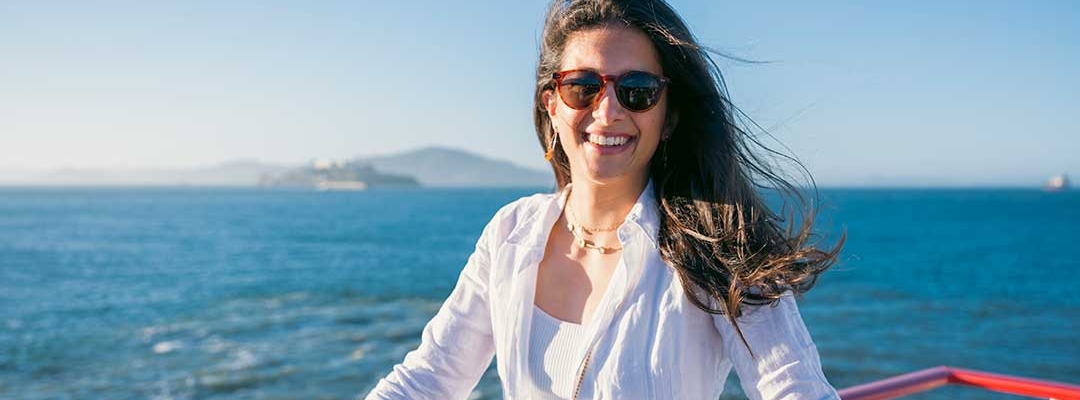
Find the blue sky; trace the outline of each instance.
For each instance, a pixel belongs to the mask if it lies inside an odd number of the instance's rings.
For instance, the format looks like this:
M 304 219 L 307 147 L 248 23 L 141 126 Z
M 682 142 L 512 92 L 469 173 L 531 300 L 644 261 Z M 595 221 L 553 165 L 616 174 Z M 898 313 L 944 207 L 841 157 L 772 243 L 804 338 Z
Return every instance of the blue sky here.
M 429 145 L 449 145 L 541 169 L 544 159 L 533 134 L 530 110 L 537 41 L 546 2 L 347 1 L 306 4 L 299 2 L 48 2 L 11 0 L 0 3 L 0 168 L 117 167 L 178 167 L 206 165 L 239 158 L 296 163 L 315 158 L 338 158 L 398 151 Z M 919 1 L 902 3 L 822 2 L 771 2 L 765 5 L 683 0 L 672 1 L 703 43 L 732 55 L 774 63 L 746 64 L 720 59 L 734 102 L 788 147 L 824 185 L 1038 185 L 1050 174 L 1080 173 L 1080 2 Z

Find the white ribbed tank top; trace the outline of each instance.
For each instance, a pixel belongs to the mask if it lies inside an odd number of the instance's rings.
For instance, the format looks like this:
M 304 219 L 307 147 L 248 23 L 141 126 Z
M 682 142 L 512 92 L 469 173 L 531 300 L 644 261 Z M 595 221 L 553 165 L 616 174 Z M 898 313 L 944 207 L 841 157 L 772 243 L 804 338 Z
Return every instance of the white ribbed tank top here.
M 534 309 L 529 340 L 529 375 L 535 387 L 535 392 L 528 395 L 529 399 L 570 399 L 577 384 L 580 360 L 574 358 L 575 350 L 585 338 L 585 326 L 566 322 L 553 317 L 534 305 Z M 584 386 L 578 400 L 591 398 Z

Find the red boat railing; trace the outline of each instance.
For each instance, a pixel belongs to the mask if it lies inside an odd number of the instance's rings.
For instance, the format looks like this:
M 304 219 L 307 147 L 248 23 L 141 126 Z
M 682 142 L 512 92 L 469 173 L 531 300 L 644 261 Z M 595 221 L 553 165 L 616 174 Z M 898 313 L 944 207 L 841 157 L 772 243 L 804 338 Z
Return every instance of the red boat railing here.
M 1024 396 L 1057 400 L 1080 400 L 1080 386 L 1048 381 L 1017 377 L 949 367 L 939 366 L 844 389 L 838 392 L 843 400 L 877 400 L 890 399 L 925 391 L 950 384 L 971 386 L 993 391 Z

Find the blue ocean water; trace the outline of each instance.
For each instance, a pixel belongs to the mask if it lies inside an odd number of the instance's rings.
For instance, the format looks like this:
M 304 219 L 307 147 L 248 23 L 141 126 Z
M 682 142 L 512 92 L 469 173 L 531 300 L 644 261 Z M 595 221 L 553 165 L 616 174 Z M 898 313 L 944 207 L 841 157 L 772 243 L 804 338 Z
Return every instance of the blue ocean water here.
M 499 207 L 536 189 L 416 189 L 328 192 L 245 189 L 158 188 L 0 188 L 0 399 L 350 399 L 364 393 L 418 342 L 420 331 L 452 287 L 484 224 Z M 1001 189 L 905 190 L 824 189 L 821 222 L 834 238 L 845 229 L 849 239 L 841 260 L 799 304 L 820 351 L 826 375 L 838 388 L 934 366 L 948 365 L 1080 384 L 1080 242 L 1080 194 Z M 1015 397 L 961 388 L 946 388 L 911 397 L 923 399 Z M 497 375 L 490 369 L 473 396 L 478 399 L 499 399 Z M 738 398 L 737 380 L 730 378 L 726 397 Z

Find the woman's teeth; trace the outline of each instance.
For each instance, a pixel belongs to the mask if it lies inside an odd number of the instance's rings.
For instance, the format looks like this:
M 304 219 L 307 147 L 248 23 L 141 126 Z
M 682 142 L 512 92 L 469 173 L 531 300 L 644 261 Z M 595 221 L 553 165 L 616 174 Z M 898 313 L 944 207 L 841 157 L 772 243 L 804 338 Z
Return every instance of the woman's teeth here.
M 631 138 L 627 136 L 603 136 L 599 135 L 589 134 L 587 138 L 588 141 L 594 144 L 602 146 L 619 146 L 627 143 Z

